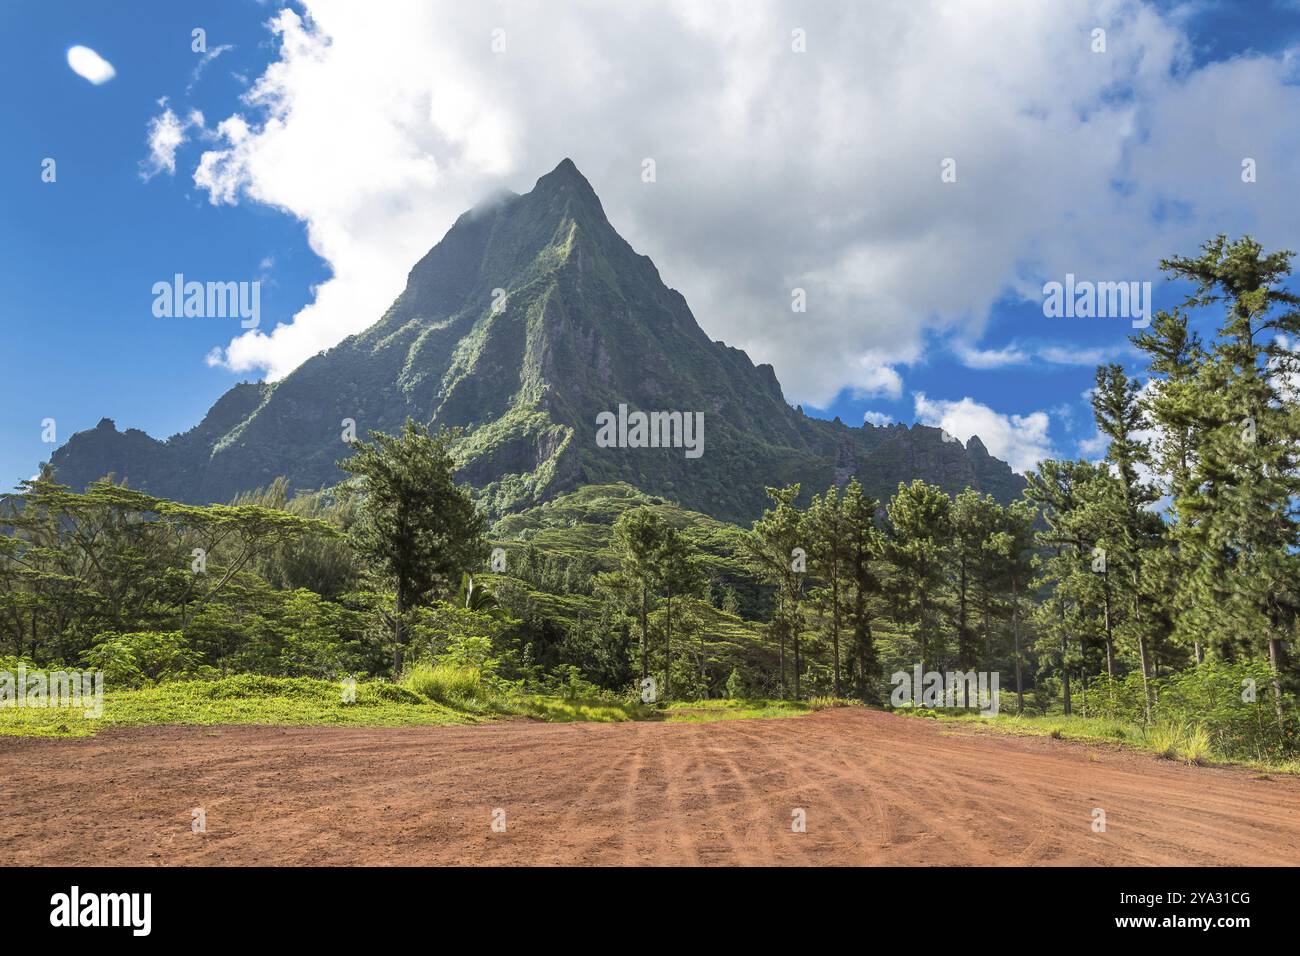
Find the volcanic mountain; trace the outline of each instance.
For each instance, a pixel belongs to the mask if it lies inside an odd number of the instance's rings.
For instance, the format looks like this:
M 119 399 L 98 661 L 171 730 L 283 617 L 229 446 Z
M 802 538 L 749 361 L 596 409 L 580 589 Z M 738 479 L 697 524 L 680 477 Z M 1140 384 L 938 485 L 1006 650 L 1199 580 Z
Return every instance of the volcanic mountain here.
M 397 431 L 408 417 L 465 430 L 456 447 L 461 473 L 494 516 L 527 507 L 586 484 L 622 481 L 722 519 L 748 521 L 766 505 L 764 486 L 800 481 L 808 493 L 857 476 L 869 492 L 887 498 L 900 482 L 922 477 L 953 493 L 969 486 L 1011 501 L 1025 483 L 973 437 L 965 446 L 926 426 L 855 427 L 806 415 L 786 402 L 771 365 L 754 365 L 743 351 L 706 337 L 681 294 L 666 286 L 651 259 L 636 253 L 607 220 L 597 194 L 567 158 L 525 195 L 505 194 L 462 215 L 411 271 L 404 291 L 374 326 L 309 359 L 278 383 L 239 383 L 218 400 L 197 427 L 162 442 L 104 418 L 95 429 L 78 433 L 51 456 L 57 479 L 78 489 L 109 473 L 155 495 L 193 503 L 221 502 L 283 476 L 299 491 L 334 484 L 346 477 L 335 464 L 349 453 L 342 436 L 347 418 L 355 422 L 356 435 Z M 597 441 L 598 415 L 626 411 L 704 413 L 704 454 L 689 458 L 680 447 L 602 447 Z

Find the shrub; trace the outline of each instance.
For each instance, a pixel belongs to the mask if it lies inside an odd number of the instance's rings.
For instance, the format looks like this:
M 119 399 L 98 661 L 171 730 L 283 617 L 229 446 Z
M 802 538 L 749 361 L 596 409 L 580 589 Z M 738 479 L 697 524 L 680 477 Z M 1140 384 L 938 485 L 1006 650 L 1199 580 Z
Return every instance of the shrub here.
M 444 703 L 461 703 L 483 700 L 490 696 L 483 686 L 480 673 L 475 669 L 448 663 L 418 664 L 407 672 L 402 679 L 401 686 L 428 699 Z
M 1279 727 L 1275 714 L 1269 665 L 1263 661 L 1239 662 L 1207 661 L 1190 670 L 1153 683 L 1152 723 L 1145 736 L 1180 747 L 1217 753 L 1228 758 L 1271 759 L 1293 753 L 1297 730 L 1293 704 L 1288 709 L 1292 715 Z M 1132 672 L 1121 681 L 1099 676 L 1085 694 L 1089 715 L 1139 726 L 1146 722 L 1141 674 Z
M 1148 745 L 1161 759 L 1182 760 L 1199 765 L 1207 762 L 1211 755 L 1211 741 L 1209 732 L 1204 728 L 1194 723 L 1160 722 L 1145 730 L 1145 738 Z
M 115 687 L 137 687 L 147 684 L 191 675 L 199 669 L 200 655 L 188 645 L 183 632 L 160 632 L 146 631 L 123 634 L 101 634 L 94 645 L 82 655 L 82 662 L 88 668 L 104 672 L 105 680 Z
M 818 710 L 842 707 L 861 706 L 861 702 L 856 700 L 843 698 L 837 698 L 833 696 L 816 696 L 809 699 L 808 704 L 812 710 Z

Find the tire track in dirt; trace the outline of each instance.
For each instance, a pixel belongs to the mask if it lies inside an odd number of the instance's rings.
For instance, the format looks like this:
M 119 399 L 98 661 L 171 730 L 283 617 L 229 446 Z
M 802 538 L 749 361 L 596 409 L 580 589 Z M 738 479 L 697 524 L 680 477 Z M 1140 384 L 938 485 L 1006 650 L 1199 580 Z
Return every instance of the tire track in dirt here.
M 835 829 L 804 821 L 806 825 L 815 826 L 811 840 L 808 833 L 796 834 L 790 829 L 790 817 L 785 820 L 787 833 L 800 839 L 794 845 L 810 863 L 833 853 L 842 853 L 873 845 L 877 835 L 866 829 L 859 815 L 841 798 L 835 795 L 823 780 L 829 777 L 838 777 L 831 768 L 810 757 L 805 749 L 810 741 L 796 732 L 794 735 L 782 734 L 784 746 L 779 753 L 799 782 L 790 790 L 800 796 L 799 805 L 810 818 L 809 808 L 816 805 L 818 812 L 826 814 L 832 824 L 838 824 L 840 831 L 854 837 L 850 842 L 835 839 Z M 762 736 L 747 728 L 735 727 L 735 732 L 754 742 L 760 749 L 767 743 Z M 819 800 L 804 799 L 809 792 L 821 795 Z

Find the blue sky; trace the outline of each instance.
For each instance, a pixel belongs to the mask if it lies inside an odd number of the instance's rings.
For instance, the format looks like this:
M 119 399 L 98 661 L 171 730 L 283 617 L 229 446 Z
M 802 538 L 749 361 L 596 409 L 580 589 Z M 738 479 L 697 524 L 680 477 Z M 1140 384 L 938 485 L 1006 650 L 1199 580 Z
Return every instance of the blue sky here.
M 508 5 L 413 9 L 366 18 L 325 0 L 282 20 L 275 2 L 133 3 L 129 15 L 101 2 L 10 2 L 0 8 L 0 183 L 0 264 L 7 356 L 0 392 L 0 482 L 10 487 L 50 456 L 41 421 L 55 419 L 58 442 L 106 417 L 161 438 L 189 429 L 234 382 L 284 374 L 306 355 L 377 319 L 411 265 L 470 203 L 499 185 L 521 191 L 568 154 L 590 178 L 616 227 L 687 297 L 706 332 L 775 365 L 788 397 L 812 413 L 860 424 L 866 412 L 910 423 L 920 417 L 968 438 L 973 428 L 1002 456 L 1090 453 L 1094 429 L 1083 397 L 1101 355 L 1135 367 L 1125 319 L 1047 320 L 1032 290 L 1069 269 L 1083 278 L 1153 280 L 1158 307 L 1177 298 L 1154 270 L 1158 255 L 1195 251 L 1192 238 L 1251 230 L 1268 244 L 1300 247 L 1295 231 L 1298 117 L 1291 49 L 1300 41 L 1300 8 L 1291 3 L 1083 4 L 1076 18 L 1027 24 L 1023 41 L 1002 21 L 986 42 L 1022 44 L 1024 66 L 933 30 L 932 46 L 914 52 L 963 69 L 917 94 L 917 73 L 866 74 L 850 25 L 788 3 L 752 29 L 644 8 L 617 22 L 578 8 L 533 17 Z M 153 284 L 178 272 L 196 280 L 262 280 L 261 328 L 242 339 L 237 319 L 158 319 L 151 313 Z M 1074 51 L 1090 22 L 1107 22 L 1114 56 L 1103 79 L 1080 77 L 1094 61 L 1036 64 L 1036 39 Z M 186 127 L 168 168 L 151 169 L 150 125 L 168 110 Z M 89 46 L 114 66 L 115 77 L 95 85 L 68 67 L 71 46 Z M 809 59 L 778 58 L 791 24 L 809 24 Z M 938 191 L 938 161 L 952 150 L 962 171 L 956 190 Z M 1236 156 L 1261 155 L 1260 179 L 1241 195 Z M 1033 171 L 1059 161 L 1059 177 L 984 174 L 1022 159 Z M 911 122 L 921 102 L 924 116 L 956 116 L 947 139 Z M 636 176 L 643 156 L 659 156 L 660 180 L 649 190 Z M 808 288 L 809 313 L 790 316 L 789 289 Z M 271 68 L 271 100 L 251 101 L 248 90 Z M 498 22 L 511 45 L 494 59 L 487 44 Z M 191 49 L 194 28 L 206 30 L 207 56 Z M 42 182 L 44 159 L 56 160 L 56 181 Z M 1006 109 L 985 122 L 989 101 Z M 887 32 L 864 22 L 862 38 Z M 816 99 L 795 99 L 805 83 Z

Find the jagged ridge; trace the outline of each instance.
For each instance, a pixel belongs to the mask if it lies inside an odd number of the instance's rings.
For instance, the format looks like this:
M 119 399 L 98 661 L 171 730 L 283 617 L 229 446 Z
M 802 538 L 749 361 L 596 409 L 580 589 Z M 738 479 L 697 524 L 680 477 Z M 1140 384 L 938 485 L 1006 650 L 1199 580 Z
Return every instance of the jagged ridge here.
M 743 351 L 707 339 L 681 295 L 664 284 L 653 262 L 633 250 L 611 226 L 591 185 L 567 158 L 525 195 L 501 194 L 461 216 L 442 240 L 412 268 L 404 291 L 373 327 L 308 360 L 278 384 L 238 384 L 218 401 L 197 428 L 162 443 L 134 429 L 119 433 L 110 420 L 72 437 L 51 459 L 59 479 L 77 488 L 109 472 L 157 495 L 193 502 L 223 501 L 284 474 L 298 490 L 339 482 L 343 419 L 354 419 L 358 433 L 396 430 L 407 417 L 465 428 L 458 450 L 463 472 L 494 514 L 518 510 L 585 484 L 623 481 L 724 520 L 751 520 L 765 505 L 764 486 L 800 481 L 810 494 L 856 474 L 870 492 L 885 497 L 902 481 L 920 477 L 953 492 L 972 486 L 1006 501 L 1019 494 L 1024 481 L 974 439 L 965 447 L 924 426 L 852 427 L 806 416 L 786 403 L 771 366 L 755 366 Z M 622 403 L 632 409 L 705 413 L 705 454 L 688 460 L 681 449 L 597 448 L 596 416 Z

